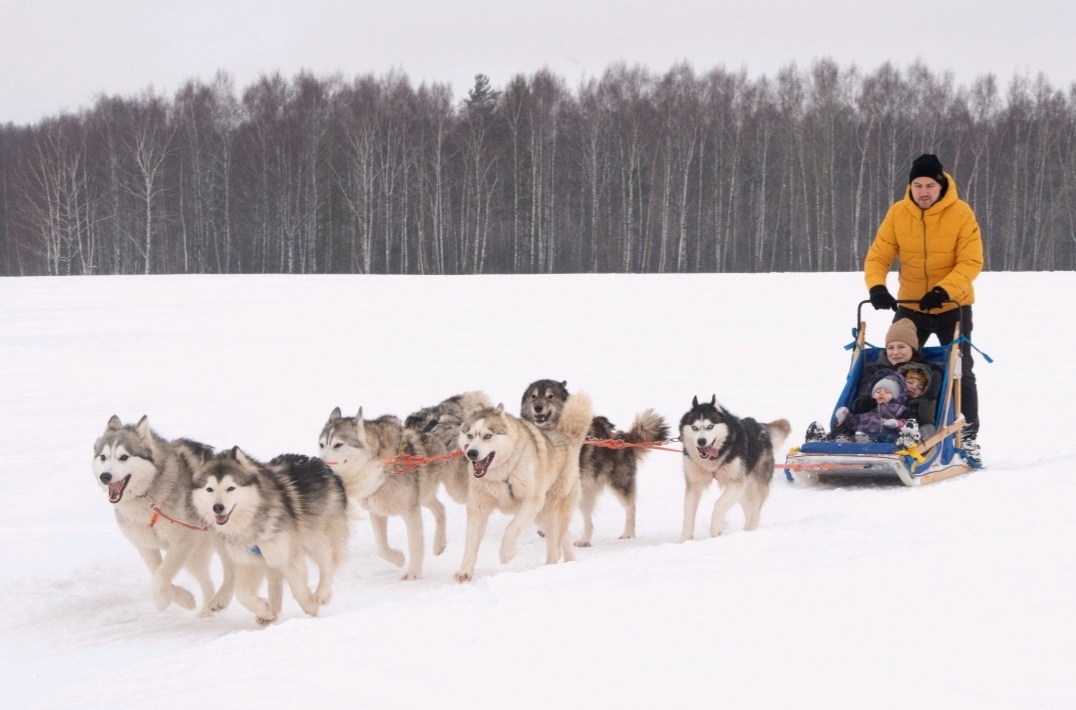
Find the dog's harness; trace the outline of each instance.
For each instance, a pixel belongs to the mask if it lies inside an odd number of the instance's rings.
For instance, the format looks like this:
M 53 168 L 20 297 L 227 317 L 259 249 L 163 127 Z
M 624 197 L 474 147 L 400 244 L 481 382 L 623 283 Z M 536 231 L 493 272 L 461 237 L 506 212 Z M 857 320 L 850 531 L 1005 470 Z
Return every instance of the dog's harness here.
M 175 519 L 165 514 L 158 504 L 151 502 L 150 507 L 153 512 L 153 514 L 149 522 L 151 528 L 155 526 L 160 517 L 172 523 L 191 530 L 198 531 L 208 531 L 210 526 L 199 527 Z

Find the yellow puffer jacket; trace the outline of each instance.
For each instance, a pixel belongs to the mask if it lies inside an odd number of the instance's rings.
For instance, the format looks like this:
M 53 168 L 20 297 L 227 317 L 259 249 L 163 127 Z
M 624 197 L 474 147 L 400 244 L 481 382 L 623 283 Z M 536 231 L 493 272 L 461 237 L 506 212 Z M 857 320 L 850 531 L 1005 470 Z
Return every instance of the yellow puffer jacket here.
M 983 251 L 979 226 L 970 205 L 958 198 L 956 184 L 951 175 L 945 173 L 949 186 L 944 196 L 924 212 L 912 199 L 909 188 L 904 198 L 889 209 L 865 258 L 864 272 L 867 289 L 884 284 L 893 260 L 900 258 L 898 300 L 912 299 L 918 300 L 935 286 L 942 286 L 951 299 L 970 306 L 974 301 L 973 281 L 983 268 Z M 938 313 L 955 308 L 950 304 L 946 304 Z M 920 310 L 916 305 L 901 304 L 914 310 Z

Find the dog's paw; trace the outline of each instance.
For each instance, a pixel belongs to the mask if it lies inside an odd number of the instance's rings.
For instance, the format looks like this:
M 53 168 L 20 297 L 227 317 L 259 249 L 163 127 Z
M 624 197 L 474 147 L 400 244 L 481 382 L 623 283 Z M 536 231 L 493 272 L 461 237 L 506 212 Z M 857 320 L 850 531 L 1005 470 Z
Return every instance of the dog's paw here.
M 621 540 L 633 539 L 635 538 L 635 534 L 633 533 L 624 533 L 618 538 Z
M 405 556 L 401 551 L 389 548 L 382 553 L 383 558 L 395 566 L 399 567 L 403 567 L 405 563 Z
M 332 599 L 333 593 L 331 589 L 326 590 L 320 590 L 316 591 L 313 597 L 315 603 L 320 606 L 329 604 Z
M 500 553 L 500 561 L 503 565 L 508 563 L 516 556 L 516 549 L 515 545 L 506 542 L 501 544 Z
M 410 581 L 417 580 L 421 578 L 421 572 L 417 571 L 413 571 L 409 570 L 400 577 L 401 581 Z
M 173 588 L 174 592 L 172 602 L 185 609 L 190 610 L 194 610 L 196 606 L 195 598 L 191 592 L 181 587 L 175 586 Z
M 277 618 L 277 614 L 272 609 L 269 603 L 265 600 L 259 600 L 256 606 L 256 623 L 262 626 L 270 624 Z
M 435 556 L 439 555 L 443 553 L 447 546 L 447 540 L 443 537 L 435 539 L 434 544 L 432 549 Z
M 231 598 L 230 594 L 227 595 L 218 593 L 206 604 L 205 610 L 211 613 L 219 612 L 224 609 L 230 604 Z
M 454 579 L 459 583 L 463 583 L 472 581 L 472 573 L 461 570 L 454 574 Z
M 573 543 L 577 547 L 584 548 L 588 548 L 592 546 L 592 542 L 585 540 L 580 540 Z
M 723 522 L 722 524 L 718 525 L 711 525 L 710 530 L 710 537 L 717 537 L 723 534 L 725 530 L 725 526 Z

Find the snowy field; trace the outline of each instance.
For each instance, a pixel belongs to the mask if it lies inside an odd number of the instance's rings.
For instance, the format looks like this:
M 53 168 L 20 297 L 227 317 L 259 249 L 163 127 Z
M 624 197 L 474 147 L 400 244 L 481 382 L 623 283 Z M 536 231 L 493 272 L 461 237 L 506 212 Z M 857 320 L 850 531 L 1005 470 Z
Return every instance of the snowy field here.
M 113 413 L 132 423 L 146 413 L 158 434 L 242 448 L 262 460 L 283 452 L 315 454 L 318 433 L 332 409 L 402 416 L 464 390 L 480 389 L 515 413 L 526 384 L 537 378 L 558 378 L 591 395 L 597 412 L 626 428 L 636 412 L 652 406 L 675 426 L 695 395 L 717 398 L 740 416 L 790 419 L 794 435 L 777 454 L 800 442 L 809 421 L 827 416 L 844 380 L 856 304 L 866 294 L 860 274 L 768 275 L 457 277 L 115 277 L 0 279 L 0 457 L 5 483 L 0 504 L 0 701 L 3 707 L 582 707 L 1063 708 L 1076 704 L 1076 560 L 1071 508 L 1076 498 L 1073 371 L 1068 306 L 1076 289 L 1076 273 L 984 273 L 977 282 L 974 342 L 996 362 L 977 359 L 982 421 L 980 440 L 988 469 L 930 486 L 811 487 L 776 474 L 759 530 L 745 534 L 737 507 L 722 538 L 705 537 L 714 489 L 703 499 L 694 543 L 678 544 L 684 494 L 680 454 L 652 451 L 640 470 L 637 539 L 618 541 L 624 511 L 608 493 L 599 500 L 594 544 L 573 563 L 544 567 L 544 542 L 525 532 L 516 559 L 504 566 L 496 558 L 506 516 L 492 517 L 472 584 L 451 580 L 462 558 L 464 510 L 447 499 L 449 546 L 439 558 L 427 552 L 423 579 L 401 582 L 399 570 L 375 556 L 368 520 L 357 521 L 332 604 L 308 619 L 287 592 L 281 621 L 262 630 L 237 602 L 211 620 L 173 606 L 157 613 L 149 594 L 149 575 L 91 475 L 92 446 Z M 868 342 L 882 342 L 890 314 L 867 310 Z M 390 521 L 390 543 L 406 550 L 403 523 Z M 198 589 L 184 572 L 178 583 Z

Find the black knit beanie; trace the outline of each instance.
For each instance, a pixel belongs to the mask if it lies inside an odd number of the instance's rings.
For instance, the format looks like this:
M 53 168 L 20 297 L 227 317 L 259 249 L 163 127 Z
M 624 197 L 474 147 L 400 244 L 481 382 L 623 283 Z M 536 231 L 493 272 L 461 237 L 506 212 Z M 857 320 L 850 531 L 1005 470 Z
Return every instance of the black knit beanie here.
M 940 196 L 944 196 L 948 187 L 948 181 L 945 176 L 942 164 L 935 154 L 923 154 L 913 161 L 909 175 L 909 184 L 917 178 L 922 177 L 928 177 L 937 181 L 942 188 Z

